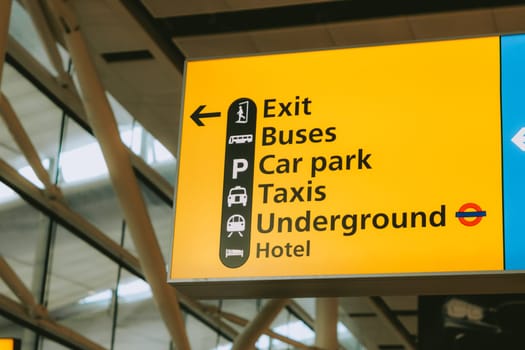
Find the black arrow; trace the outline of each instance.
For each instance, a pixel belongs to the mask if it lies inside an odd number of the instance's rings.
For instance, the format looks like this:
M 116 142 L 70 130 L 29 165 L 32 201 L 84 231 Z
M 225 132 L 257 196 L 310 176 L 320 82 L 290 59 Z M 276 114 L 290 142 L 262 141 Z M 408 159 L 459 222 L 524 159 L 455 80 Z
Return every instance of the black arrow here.
M 221 113 L 220 112 L 216 112 L 202 113 L 200 112 L 207 106 L 205 105 L 200 105 L 192 114 L 190 117 L 198 126 L 204 126 L 204 123 L 199 119 L 204 118 L 220 117 Z

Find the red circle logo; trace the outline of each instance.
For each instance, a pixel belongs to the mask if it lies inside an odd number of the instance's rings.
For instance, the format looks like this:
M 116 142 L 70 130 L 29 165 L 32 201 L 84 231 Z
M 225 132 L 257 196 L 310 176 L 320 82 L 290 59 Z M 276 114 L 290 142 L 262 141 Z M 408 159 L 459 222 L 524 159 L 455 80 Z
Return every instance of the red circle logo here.
M 486 211 L 483 211 L 479 205 L 475 203 L 464 203 L 459 209 L 456 213 L 456 216 L 461 223 L 466 226 L 474 226 L 480 223 L 483 217 L 486 216 Z

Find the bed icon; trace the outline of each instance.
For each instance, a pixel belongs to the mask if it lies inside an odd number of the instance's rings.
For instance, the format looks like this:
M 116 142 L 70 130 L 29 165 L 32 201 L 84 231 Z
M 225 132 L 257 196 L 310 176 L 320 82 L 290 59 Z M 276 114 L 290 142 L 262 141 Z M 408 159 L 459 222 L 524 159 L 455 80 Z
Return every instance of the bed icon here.
M 242 258 L 244 254 L 244 250 L 242 249 L 226 249 L 225 252 L 225 256 L 226 258 L 233 257 L 240 257 Z

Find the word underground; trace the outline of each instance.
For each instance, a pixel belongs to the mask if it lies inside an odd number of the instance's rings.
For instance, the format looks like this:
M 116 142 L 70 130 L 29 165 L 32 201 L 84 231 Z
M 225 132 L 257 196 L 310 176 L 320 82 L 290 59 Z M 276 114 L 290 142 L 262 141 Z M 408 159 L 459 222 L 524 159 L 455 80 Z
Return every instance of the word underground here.
M 342 231 L 343 236 L 351 236 L 355 234 L 360 230 L 363 231 L 372 228 L 379 230 L 391 228 L 395 229 L 422 228 L 429 226 L 434 227 L 441 227 L 446 226 L 446 205 L 441 205 L 439 210 L 428 212 L 420 211 L 406 212 L 380 213 L 316 215 L 312 215 L 311 210 L 306 210 L 305 214 L 296 217 L 286 216 L 278 216 L 274 213 L 270 213 L 266 216 L 260 213 L 257 216 L 257 229 L 259 233 L 266 234 L 274 232 L 280 233 L 289 232 L 307 232 Z
M 273 232 L 282 233 L 289 233 L 336 231 L 341 230 L 344 236 L 352 236 L 360 230 L 364 231 L 370 229 L 382 230 L 387 229 L 406 229 L 431 226 L 432 227 L 446 227 L 446 205 L 441 205 L 439 210 L 428 212 L 421 211 L 384 213 L 376 213 L 333 215 L 313 215 L 308 209 L 303 216 L 294 217 L 285 216 L 276 217 L 275 213 L 271 213 L 265 218 L 262 213 L 257 216 L 257 230 L 262 234 L 268 234 Z M 256 246 L 256 258 L 304 257 L 309 257 L 312 249 L 309 239 L 302 243 L 287 243 L 283 245 L 273 245 L 268 242 L 258 242 Z

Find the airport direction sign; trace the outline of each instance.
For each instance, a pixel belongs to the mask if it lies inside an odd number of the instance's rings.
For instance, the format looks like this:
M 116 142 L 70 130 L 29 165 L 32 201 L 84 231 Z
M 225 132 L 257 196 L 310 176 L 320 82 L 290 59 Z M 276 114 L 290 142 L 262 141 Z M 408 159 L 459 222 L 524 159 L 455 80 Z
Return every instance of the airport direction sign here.
M 521 143 L 519 130 L 502 130 L 502 108 L 500 81 L 500 37 L 481 38 L 192 61 L 187 62 L 186 69 L 175 208 L 174 232 L 169 281 L 179 286 L 236 285 L 253 281 L 272 283 L 292 279 L 302 280 L 332 278 L 352 279 L 361 276 L 396 276 L 498 272 L 505 269 L 504 239 L 503 149 Z M 501 138 L 506 132 L 513 133 L 507 140 Z

